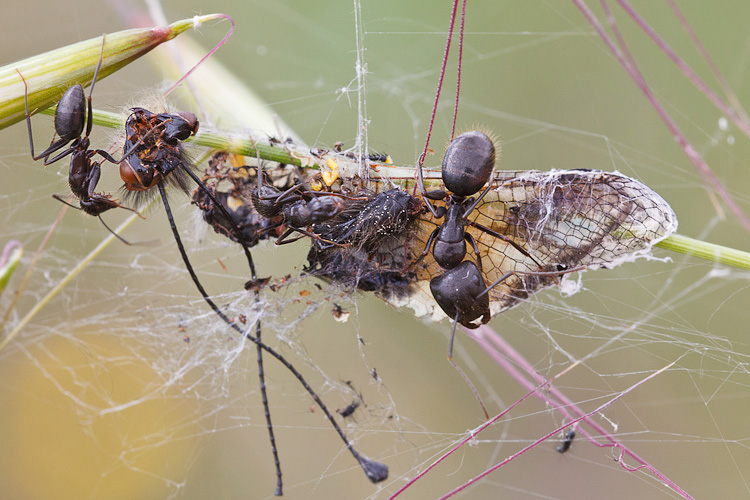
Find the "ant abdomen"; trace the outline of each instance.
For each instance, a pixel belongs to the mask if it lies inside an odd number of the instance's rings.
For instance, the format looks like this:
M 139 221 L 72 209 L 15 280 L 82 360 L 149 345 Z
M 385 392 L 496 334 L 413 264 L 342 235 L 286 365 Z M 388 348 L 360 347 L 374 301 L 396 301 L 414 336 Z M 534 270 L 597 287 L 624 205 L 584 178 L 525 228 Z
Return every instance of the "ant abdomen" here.
M 483 316 L 482 324 L 490 320 L 489 299 L 489 294 L 483 292 L 487 289 L 483 276 L 475 264 L 470 261 L 465 261 L 454 268 L 430 280 L 430 290 L 437 303 L 447 315 L 459 323 L 469 328 L 477 328 L 471 322 Z
M 66 142 L 68 142 L 82 135 L 86 122 L 86 111 L 87 107 L 83 87 L 79 84 L 70 88 L 62 97 L 57 106 L 54 117 L 54 125 L 57 135 Z

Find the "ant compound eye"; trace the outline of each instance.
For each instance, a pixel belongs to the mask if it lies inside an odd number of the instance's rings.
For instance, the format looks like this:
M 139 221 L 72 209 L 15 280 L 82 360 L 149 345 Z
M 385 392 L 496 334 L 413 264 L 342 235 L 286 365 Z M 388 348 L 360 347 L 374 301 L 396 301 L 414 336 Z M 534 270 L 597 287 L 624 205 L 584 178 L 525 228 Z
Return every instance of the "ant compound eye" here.
M 447 149 L 442 168 L 443 181 L 448 190 L 459 196 L 471 196 L 479 192 L 490 179 L 494 170 L 496 151 L 492 140 L 484 133 L 477 131 L 470 131 L 455 138 Z

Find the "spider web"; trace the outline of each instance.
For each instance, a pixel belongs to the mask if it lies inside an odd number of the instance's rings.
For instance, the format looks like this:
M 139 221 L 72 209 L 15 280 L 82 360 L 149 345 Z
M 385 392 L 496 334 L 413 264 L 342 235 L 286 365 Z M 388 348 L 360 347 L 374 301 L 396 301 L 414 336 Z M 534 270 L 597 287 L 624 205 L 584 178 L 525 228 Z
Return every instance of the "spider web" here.
M 275 480 L 257 381 L 254 347 L 231 333 L 200 300 L 181 263 L 160 206 L 123 234 L 135 246 L 111 245 L 24 328 L 16 341 L 0 352 L 1 423 L 0 482 L 10 498 L 149 498 L 265 498 L 273 495 Z M 575 364 L 553 384 L 587 412 L 672 362 L 677 364 L 594 417 L 599 424 L 694 497 L 744 498 L 750 489 L 747 417 L 750 351 L 746 337 L 749 274 L 656 249 L 653 259 L 584 274 L 579 293 L 567 297 L 553 288 L 494 319 L 491 324 L 546 379 Z M 249 275 L 238 248 L 208 231 L 186 199 L 174 195 L 177 223 L 205 288 L 236 317 L 262 314 L 265 339 L 298 367 L 333 411 L 362 398 L 352 418 L 339 420 L 359 451 L 390 466 L 390 479 L 376 486 L 367 481 L 310 398 L 281 365 L 266 357 L 268 391 L 288 498 L 386 498 L 484 421 L 481 409 L 462 379 L 445 360 L 449 323 L 426 323 L 369 295 L 348 297 L 311 280 L 300 279 L 307 242 L 276 248 L 270 243 L 253 250 L 260 276 L 291 277 L 291 284 L 263 294 L 260 307 L 241 289 Z M 747 248 L 749 238 L 731 214 L 721 218 L 696 173 L 652 110 L 573 6 L 561 2 L 491 1 L 469 4 L 458 126 L 461 131 L 483 126 L 496 132 L 502 146 L 500 169 L 590 168 L 619 171 L 649 185 L 673 206 L 683 234 L 738 248 Z M 217 0 L 210 9 L 232 15 L 238 24 L 234 37 L 216 56 L 248 83 L 311 147 L 358 146 L 364 124 L 370 151 L 388 152 L 399 165 L 412 165 L 423 147 L 451 5 L 380 2 L 360 6 L 367 89 L 361 92 L 354 67 L 357 54 L 353 3 L 251 2 L 241 6 Z M 624 471 L 614 450 L 595 447 L 580 432 L 565 456 L 554 451 L 563 436 L 541 444 L 466 491 L 469 498 L 507 495 L 516 498 L 679 498 L 650 473 Z M 748 144 L 629 22 L 619 20 L 648 82 L 747 214 Z M 0 169 L 7 181 L 0 192 L 2 242 L 19 238 L 26 248 L 23 265 L 0 300 L 3 313 L 34 251 L 61 208 L 51 195 L 68 193 L 65 161 L 46 168 L 30 160 L 24 126 L 1 131 Z M 411 497 L 432 498 L 447 492 L 568 421 L 549 406 L 530 398 L 411 488 Z M 71 6 L 49 5 L 29 22 L 28 4 L 10 6 L 8 34 L 24 52 L 2 53 L 4 63 L 127 26 L 101 3 L 76 0 Z M 698 0 L 679 4 L 743 103 L 750 102 L 745 1 L 709 5 Z M 99 222 L 68 210 L 44 251 L 5 331 L 12 327 L 107 234 Z M 454 356 L 473 381 L 492 415 L 501 412 L 527 392 L 463 334 Z M 95 108 L 118 109 L 160 82 L 143 60 L 96 85 Z M 666 5 L 645 1 L 633 3 L 680 55 L 709 79 L 708 73 Z M 442 101 L 427 165 L 439 166 L 451 128 L 452 102 Z M 165 6 L 170 21 L 208 8 L 197 2 Z M 33 118 L 36 143 L 44 144 L 52 130 L 50 118 Z M 113 193 L 120 184 L 114 169 L 106 169 L 100 188 Z M 353 314 L 341 324 L 330 313 L 335 302 Z M 109 131 L 94 129 L 93 144 L 112 144 Z M 112 228 L 128 215 L 112 211 L 103 216 Z M 191 35 L 210 46 L 219 29 Z M 357 97 L 364 97 L 368 116 L 360 123 Z M 271 128 L 259 132 L 275 136 L 285 134 Z

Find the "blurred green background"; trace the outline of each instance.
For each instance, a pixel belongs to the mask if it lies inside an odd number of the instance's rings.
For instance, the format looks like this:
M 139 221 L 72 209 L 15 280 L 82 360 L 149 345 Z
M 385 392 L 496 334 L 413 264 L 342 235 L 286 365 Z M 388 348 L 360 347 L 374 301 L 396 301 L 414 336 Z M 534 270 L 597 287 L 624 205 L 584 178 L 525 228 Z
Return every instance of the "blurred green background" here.
M 0 480 L 4 498 L 267 498 L 273 495 L 275 478 L 257 385 L 254 348 L 239 346 L 198 297 L 180 261 L 161 207 L 126 232 L 125 237 L 151 246 L 113 245 L 70 285 L 0 355 Z M 748 497 L 748 394 L 748 274 L 658 250 L 654 254 L 673 261 L 644 261 L 585 274 L 582 292 L 567 299 L 552 289 L 491 323 L 545 376 L 552 377 L 577 358 L 585 361 L 555 384 L 588 411 L 673 360 L 677 365 L 607 409 L 600 423 L 697 499 Z M 694 169 L 644 97 L 570 2 L 488 1 L 469 4 L 458 128 L 487 127 L 501 139 L 503 169 L 590 168 L 616 170 L 639 179 L 660 193 L 677 212 L 682 234 L 748 250 L 750 238 L 731 214 L 721 219 Z M 354 397 L 343 382 L 350 381 L 367 403 L 344 426 L 360 451 L 391 466 L 390 480 L 378 486 L 370 485 L 305 392 L 280 364 L 267 360 L 269 393 L 288 498 L 385 498 L 484 419 L 469 389 L 445 359 L 449 324 L 427 324 L 370 296 L 356 296 L 348 323 L 335 323 L 326 302 L 285 336 L 279 350 L 303 370 L 332 410 L 345 407 Z M 215 56 L 260 95 L 311 146 L 353 145 L 358 130 L 354 5 L 350 2 L 189 1 L 162 2 L 169 22 L 207 12 L 224 12 L 236 20 L 236 33 Z M 380 1 L 361 5 L 364 55 L 368 73 L 366 99 L 370 150 L 390 153 L 397 164 L 412 165 L 422 149 L 442 56 L 450 4 Z M 468 490 L 464 498 L 677 498 L 648 472 L 626 472 L 613 460 L 618 453 L 593 446 L 580 436 L 564 457 L 554 451 L 558 441 L 544 443 Z M 733 128 L 720 130 L 719 113 L 617 8 L 613 7 L 631 50 L 654 91 L 746 213 L 750 213 L 749 141 Z M 67 162 L 45 167 L 29 159 L 25 126 L 0 131 L 0 216 L 3 240 L 20 239 L 27 248 L 25 265 L 61 208 L 50 195 L 67 193 Z M 5 2 L 1 64 L 129 26 L 126 16 L 141 13 L 143 5 L 74 0 L 67 2 Z M 404 495 L 408 498 L 436 498 L 561 425 L 561 416 L 531 399 Z M 750 102 L 748 21 L 750 4 L 742 0 L 709 3 L 696 0 L 678 3 L 743 104 Z M 44 254 L 10 325 L 107 234 L 97 220 L 68 211 Z M 179 223 L 207 289 L 227 295 L 240 290 L 247 276 L 238 250 L 202 230 L 193 208 L 175 195 Z M 462 335 L 456 358 L 470 375 L 494 415 L 526 393 Z M 157 93 L 162 75 L 144 59 L 96 85 L 94 107 L 117 111 Z M 632 2 L 670 45 L 710 83 L 714 81 L 666 4 L 661 2 Z M 268 244 L 254 252 L 262 275 L 300 274 L 307 248 L 304 243 L 278 249 Z M 428 165 L 438 165 L 450 131 L 455 71 L 451 69 L 439 111 Z M 295 301 L 301 288 L 322 299 L 312 281 L 265 297 L 271 306 Z M 209 48 L 225 34 L 224 24 L 186 35 Z M 35 139 L 42 145 L 53 130 L 50 117 L 34 117 Z M 272 321 L 289 324 L 306 305 L 303 298 Z M 96 129 L 92 136 L 99 147 L 113 143 L 113 131 Z M 110 168 L 99 186 L 113 192 L 120 183 Z M 111 227 L 127 216 L 124 212 L 104 215 Z M 222 129 L 222 116 L 200 117 Z M 3 313 L 19 275 L 1 300 Z M 279 346 L 270 325 L 263 336 Z M 247 131 L 258 128 L 248 115 Z M 381 383 L 370 378 L 375 367 Z M 233 95 L 212 96 L 231 102 Z

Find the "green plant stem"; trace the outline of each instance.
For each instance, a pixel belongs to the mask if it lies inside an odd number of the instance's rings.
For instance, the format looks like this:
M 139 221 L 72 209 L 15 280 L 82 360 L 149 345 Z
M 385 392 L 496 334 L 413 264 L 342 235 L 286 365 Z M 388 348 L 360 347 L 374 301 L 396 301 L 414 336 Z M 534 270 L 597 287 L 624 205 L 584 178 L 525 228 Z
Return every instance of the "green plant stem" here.
M 658 247 L 726 265 L 745 270 L 750 270 L 750 252 L 747 252 L 699 240 L 678 234 L 674 234 L 656 244 Z
M 248 136 L 220 131 L 201 132 L 189 139 L 192 143 L 209 148 L 252 157 L 258 157 L 265 161 L 296 165 L 294 166 L 321 170 L 326 168 L 325 161 L 311 155 L 309 150 L 296 146 L 283 147 L 257 143 Z M 673 234 L 656 244 L 658 247 L 741 269 L 750 270 L 750 253 L 677 234 Z M 124 128 L 125 117 L 119 114 L 94 109 L 94 124 L 116 129 Z M 349 172 L 356 172 L 358 162 L 338 154 L 335 159 L 340 165 L 342 176 Z M 413 172 L 413 168 L 408 167 L 388 166 L 388 172 Z M 54 109 L 44 110 L 45 114 L 54 115 Z M 427 177 L 432 177 L 440 172 L 429 172 Z M 407 175 L 403 178 L 413 177 Z

